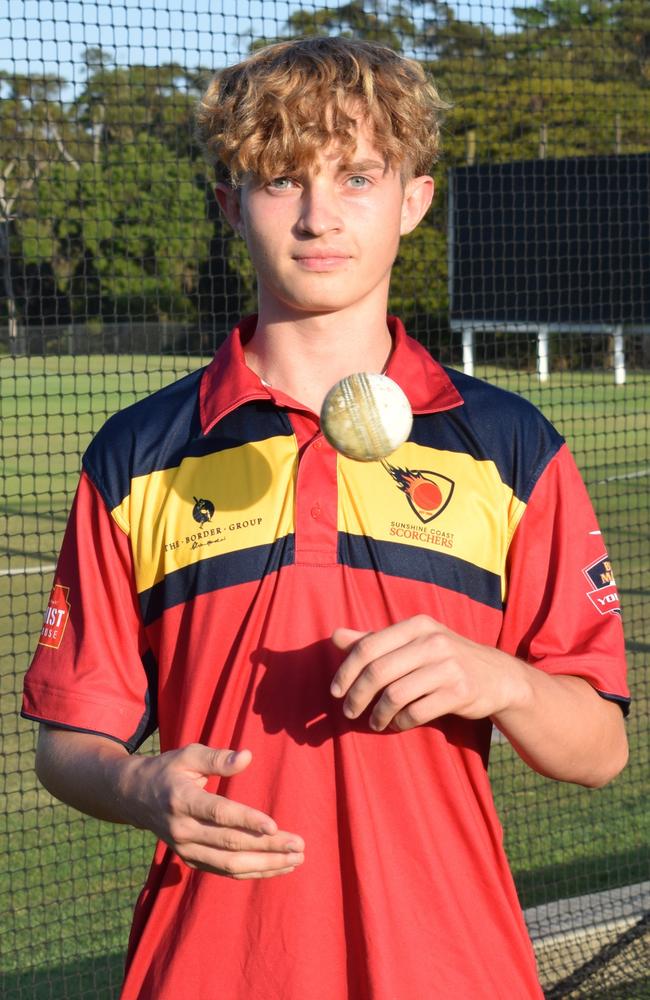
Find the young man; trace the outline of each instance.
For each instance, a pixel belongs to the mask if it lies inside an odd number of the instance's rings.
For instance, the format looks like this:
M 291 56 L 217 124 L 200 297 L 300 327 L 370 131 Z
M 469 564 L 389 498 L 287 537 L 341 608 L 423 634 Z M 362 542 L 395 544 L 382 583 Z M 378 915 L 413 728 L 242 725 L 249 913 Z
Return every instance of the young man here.
M 401 235 L 414 229 L 430 206 L 441 103 L 419 66 L 381 47 L 338 39 L 314 39 L 269 47 L 219 76 L 203 99 L 198 124 L 208 153 L 218 165 L 217 196 L 226 217 L 247 243 L 258 277 L 259 313 L 238 326 L 210 365 L 111 419 L 87 451 L 39 649 L 25 683 L 24 715 L 42 722 L 36 769 L 51 793 L 93 816 L 152 830 L 160 841 L 134 920 L 122 998 L 264 1000 L 487 1000 L 541 997 L 533 955 L 502 846 L 486 772 L 493 723 L 532 767 L 550 777 L 597 786 L 611 779 L 626 761 L 624 652 L 619 614 L 601 612 L 594 594 L 612 583 L 609 562 L 584 488 L 560 435 L 525 401 L 441 367 L 386 314 L 390 273 Z M 386 371 L 408 394 L 415 416 L 411 438 L 384 462 L 358 463 L 338 456 L 320 434 L 318 415 L 324 395 L 337 379 L 357 370 Z M 157 726 L 163 751 L 155 758 L 131 754 Z

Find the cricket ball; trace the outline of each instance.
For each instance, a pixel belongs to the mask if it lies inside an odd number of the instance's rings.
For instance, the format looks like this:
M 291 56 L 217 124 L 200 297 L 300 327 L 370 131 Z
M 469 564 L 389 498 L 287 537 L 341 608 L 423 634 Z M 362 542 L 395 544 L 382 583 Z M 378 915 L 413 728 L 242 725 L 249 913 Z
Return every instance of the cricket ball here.
M 326 395 L 321 411 L 321 426 L 324 436 L 337 451 L 349 458 L 366 462 L 384 458 L 406 441 L 412 428 L 413 416 L 409 402 L 403 390 L 390 378 L 382 374 L 361 372 L 349 375 L 335 384 Z

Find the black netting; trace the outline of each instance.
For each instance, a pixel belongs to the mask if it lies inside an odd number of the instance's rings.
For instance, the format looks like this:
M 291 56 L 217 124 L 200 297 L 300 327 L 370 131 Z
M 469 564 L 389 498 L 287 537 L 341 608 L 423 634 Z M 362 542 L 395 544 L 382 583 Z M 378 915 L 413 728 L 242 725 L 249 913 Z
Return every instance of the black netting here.
M 643 672 L 648 650 L 650 318 L 650 8 L 644 0 L 538 0 L 516 8 L 504 2 L 315 4 L 266 0 L 130 0 L 62 2 L 0 1 L 0 381 L 3 556 L 0 562 L 0 655 L 2 748 L 0 992 L 4 998 L 116 997 L 132 909 L 152 851 L 150 836 L 87 819 L 57 803 L 37 783 L 33 773 L 34 727 L 17 716 L 22 679 L 34 646 L 79 468 L 80 453 L 109 414 L 205 362 L 238 316 L 256 301 L 251 268 L 218 214 L 207 169 L 192 135 L 192 107 L 212 71 L 243 56 L 260 41 L 324 31 L 377 39 L 427 62 L 454 109 L 447 119 L 434 210 L 403 244 L 395 267 L 391 306 L 440 360 L 476 373 L 533 399 L 567 437 L 592 495 L 613 559 L 624 605 L 633 705 L 629 726 L 631 762 L 619 780 L 597 792 L 551 783 L 528 770 L 506 743 L 494 742 L 491 772 L 511 862 L 538 956 L 541 979 L 549 997 L 649 998 L 648 912 L 650 908 L 648 684 Z

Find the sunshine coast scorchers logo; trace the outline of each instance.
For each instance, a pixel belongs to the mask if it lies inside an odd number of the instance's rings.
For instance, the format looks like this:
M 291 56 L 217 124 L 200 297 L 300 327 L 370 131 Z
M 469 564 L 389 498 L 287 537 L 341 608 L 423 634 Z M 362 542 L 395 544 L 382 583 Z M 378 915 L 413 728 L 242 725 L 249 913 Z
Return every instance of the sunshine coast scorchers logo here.
M 411 509 L 423 524 L 427 524 L 442 513 L 450 502 L 454 489 L 454 481 L 443 475 L 429 470 L 415 470 L 395 467 L 386 461 L 382 461 L 382 466 L 389 474 L 403 493 Z

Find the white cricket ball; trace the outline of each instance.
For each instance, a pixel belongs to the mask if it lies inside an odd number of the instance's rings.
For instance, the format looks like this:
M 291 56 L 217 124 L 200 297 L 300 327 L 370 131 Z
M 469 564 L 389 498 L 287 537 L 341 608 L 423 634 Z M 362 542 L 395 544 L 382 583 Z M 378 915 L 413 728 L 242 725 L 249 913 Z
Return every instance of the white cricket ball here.
M 413 416 L 409 401 L 402 389 L 390 378 L 382 374 L 361 372 L 349 375 L 338 382 L 327 393 L 321 411 L 321 426 L 325 437 L 336 450 L 347 457 L 361 461 L 371 461 L 383 458 L 390 454 L 408 438 L 412 427 Z

